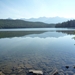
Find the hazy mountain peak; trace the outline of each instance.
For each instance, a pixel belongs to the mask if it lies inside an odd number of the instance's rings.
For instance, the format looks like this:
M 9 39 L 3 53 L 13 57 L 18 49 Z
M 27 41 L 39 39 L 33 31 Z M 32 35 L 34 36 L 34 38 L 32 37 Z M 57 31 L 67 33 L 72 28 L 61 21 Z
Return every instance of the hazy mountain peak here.
M 62 23 L 62 22 L 70 20 L 69 18 L 65 18 L 56 16 L 57 17 L 44 17 L 34 18 L 26 19 L 22 18 L 22 20 L 30 21 L 34 22 L 38 22 L 51 23 Z

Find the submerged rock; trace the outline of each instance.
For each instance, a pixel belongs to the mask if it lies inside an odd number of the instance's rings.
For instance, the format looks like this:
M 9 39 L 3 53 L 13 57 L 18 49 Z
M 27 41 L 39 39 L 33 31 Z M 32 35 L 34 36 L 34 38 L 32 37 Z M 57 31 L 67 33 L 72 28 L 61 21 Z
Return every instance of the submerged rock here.
M 0 74 L 1 75 L 6 75 L 1 72 L 0 73 Z
M 70 67 L 68 66 L 64 66 L 68 69 Z
M 35 74 L 36 75 L 43 75 L 43 72 L 39 70 L 29 70 L 29 73 L 33 75 Z

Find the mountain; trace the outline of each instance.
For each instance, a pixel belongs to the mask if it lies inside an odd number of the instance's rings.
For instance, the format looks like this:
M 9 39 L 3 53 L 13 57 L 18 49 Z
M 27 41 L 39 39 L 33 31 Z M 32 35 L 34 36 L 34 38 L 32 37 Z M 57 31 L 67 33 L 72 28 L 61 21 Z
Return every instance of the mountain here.
M 54 24 L 49 24 L 41 22 L 31 22 L 22 20 L 18 20 L 17 18 L 17 20 L 9 19 L 0 19 L 0 29 L 7 28 L 49 28 L 53 27 L 60 28 L 75 28 L 75 20 L 70 20 L 65 22 Z
M 0 27 L 1 29 L 6 28 L 42 28 L 55 27 L 55 24 L 48 24 L 40 22 L 31 22 L 22 20 L 18 20 L 17 18 L 17 20 L 7 19 L 0 19 Z
M 44 17 L 40 17 L 38 18 L 31 18 L 29 19 L 21 18 L 22 20 L 34 22 L 42 22 L 50 24 L 53 23 L 53 24 L 60 23 L 70 20 L 71 19 L 59 17 L 48 17 L 50 18 Z

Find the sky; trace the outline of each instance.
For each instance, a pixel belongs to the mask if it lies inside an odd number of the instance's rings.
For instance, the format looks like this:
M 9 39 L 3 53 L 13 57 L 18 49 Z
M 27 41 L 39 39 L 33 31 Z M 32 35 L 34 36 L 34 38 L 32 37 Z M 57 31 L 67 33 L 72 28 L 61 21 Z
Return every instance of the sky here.
M 54 17 L 59 16 L 57 17 L 71 18 L 75 18 L 75 0 L 0 0 L 0 19 L 12 18 L 15 19 L 26 18 L 27 19 L 31 18 L 46 17 Z

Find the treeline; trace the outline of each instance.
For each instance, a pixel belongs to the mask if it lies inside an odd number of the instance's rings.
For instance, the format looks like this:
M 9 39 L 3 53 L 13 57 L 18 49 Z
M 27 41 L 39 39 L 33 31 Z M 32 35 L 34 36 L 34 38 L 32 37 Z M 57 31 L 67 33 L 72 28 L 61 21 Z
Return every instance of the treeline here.
M 16 20 L 4 19 L 0 19 L 0 29 L 3 28 L 41 28 L 54 27 L 56 25 L 54 24 L 48 24 L 40 22 L 31 22 L 20 20 Z
M 18 20 L 6 19 L 0 19 L 0 29 L 7 28 L 49 28 L 53 27 L 60 28 L 75 28 L 75 20 L 71 20 L 66 22 L 55 24 L 48 24 L 41 22 L 31 22 L 22 20 Z
M 71 20 L 66 22 L 56 24 L 55 27 L 60 28 L 75 28 L 75 20 Z

